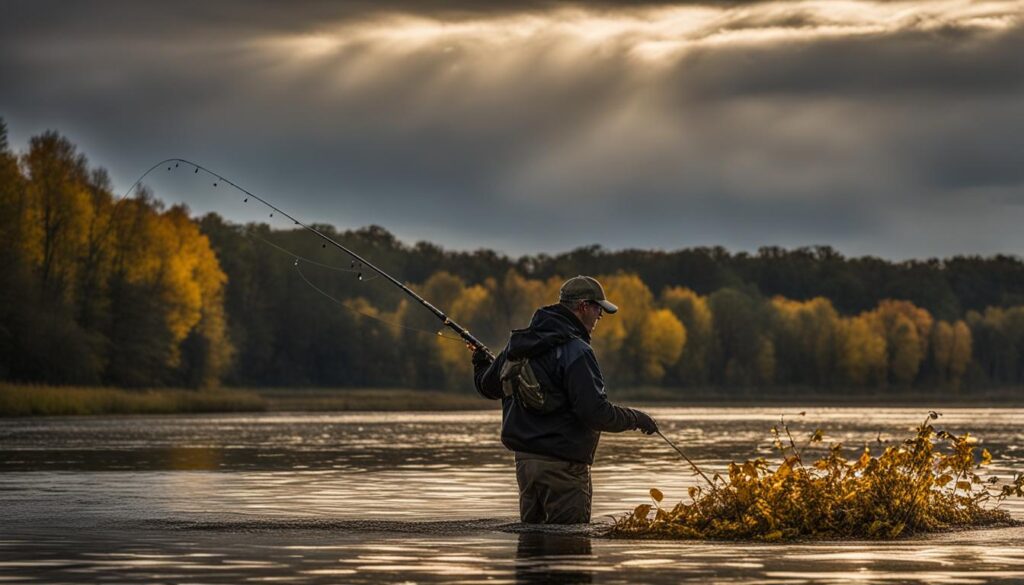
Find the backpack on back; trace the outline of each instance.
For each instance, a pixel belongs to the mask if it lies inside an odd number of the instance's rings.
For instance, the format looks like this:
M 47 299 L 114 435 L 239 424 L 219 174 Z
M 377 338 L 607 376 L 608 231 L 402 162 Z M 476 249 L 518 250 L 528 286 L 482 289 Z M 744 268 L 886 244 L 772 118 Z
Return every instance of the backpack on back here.
M 529 357 L 515 360 L 506 359 L 501 369 L 500 376 L 503 392 L 506 397 L 511 396 L 522 406 L 530 410 L 543 412 L 547 392 L 543 389 L 531 364 Z
M 506 397 L 511 397 L 525 409 L 545 414 L 553 412 L 562 407 L 566 401 L 564 393 L 553 387 L 547 374 L 542 371 L 538 373 L 539 365 L 532 362 L 531 358 L 511 359 L 506 358 L 499 375 L 501 381 L 503 393 Z M 553 348 L 556 360 L 560 359 L 564 350 L 564 344 Z

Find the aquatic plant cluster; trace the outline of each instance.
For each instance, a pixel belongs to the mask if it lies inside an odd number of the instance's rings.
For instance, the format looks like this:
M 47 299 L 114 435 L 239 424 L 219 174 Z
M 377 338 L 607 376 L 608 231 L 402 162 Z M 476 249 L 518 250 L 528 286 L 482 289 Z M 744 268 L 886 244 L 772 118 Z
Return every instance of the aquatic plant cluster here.
M 822 430 L 811 432 L 802 448 L 798 446 L 785 419 L 772 429 L 773 443 L 783 460 L 773 469 L 765 457 L 729 465 L 727 477 L 715 473 L 705 485 L 689 487 L 690 503 L 681 502 L 670 508 L 662 506 L 663 492 L 651 488 L 652 504 L 640 504 L 632 512 L 616 519 L 609 532 L 609 536 L 687 539 L 745 539 L 773 541 L 810 537 L 849 537 L 890 539 L 905 535 L 963 528 L 1019 524 L 998 504 L 1010 496 L 1024 497 L 1024 473 L 1017 473 L 1013 480 L 1000 486 L 997 476 L 983 477 L 979 472 L 993 459 L 987 449 L 978 449 L 977 439 L 969 434 L 959 436 L 937 429 L 930 423 L 941 415 L 932 411 L 910 439 L 886 447 L 879 436 L 879 454 L 866 445 L 859 457 L 846 459 L 841 443 L 832 443 L 818 460 L 805 462 L 805 450 L 824 444 Z

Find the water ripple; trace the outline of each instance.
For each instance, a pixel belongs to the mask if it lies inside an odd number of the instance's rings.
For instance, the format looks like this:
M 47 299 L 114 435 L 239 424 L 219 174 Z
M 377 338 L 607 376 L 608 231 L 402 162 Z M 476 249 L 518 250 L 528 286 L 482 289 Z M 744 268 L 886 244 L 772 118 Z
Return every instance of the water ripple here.
M 777 546 L 726 543 L 619 541 L 592 538 L 599 527 L 538 530 L 515 522 L 517 497 L 512 458 L 498 442 L 499 414 L 495 412 L 212 415 L 155 417 L 100 417 L 0 420 L 4 432 L 0 452 L 0 581 L 155 581 L 359 583 L 404 581 L 478 583 L 676 583 L 713 581 L 727 583 L 959 583 L 1024 581 L 1022 529 L 985 530 L 884 543 L 834 542 Z M 662 442 L 636 433 L 604 436 L 593 471 L 595 521 L 648 501 L 647 489 L 658 486 L 669 502 L 681 500 L 697 479 Z M 723 471 L 732 460 L 773 455 L 767 429 L 779 421 L 780 409 L 688 408 L 652 410 L 667 434 L 709 472 Z M 852 453 L 867 444 L 899 440 L 925 414 L 915 409 L 819 408 L 785 414 L 799 436 L 823 427 L 830 441 L 842 441 Z M 937 426 L 959 433 L 971 430 L 996 457 L 988 472 L 1006 478 L 1024 467 L 1024 411 L 1017 409 L 948 409 Z M 1024 520 L 1023 502 L 1009 501 L 1003 507 Z

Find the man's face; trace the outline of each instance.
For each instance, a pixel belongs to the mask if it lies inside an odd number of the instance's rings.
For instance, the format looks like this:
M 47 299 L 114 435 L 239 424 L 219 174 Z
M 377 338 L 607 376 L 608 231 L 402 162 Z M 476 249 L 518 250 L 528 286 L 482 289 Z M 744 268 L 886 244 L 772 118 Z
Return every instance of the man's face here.
M 585 301 L 580 303 L 579 310 L 581 321 L 589 333 L 592 333 L 596 326 L 598 321 L 603 317 L 603 310 L 601 306 L 595 302 L 591 301 Z

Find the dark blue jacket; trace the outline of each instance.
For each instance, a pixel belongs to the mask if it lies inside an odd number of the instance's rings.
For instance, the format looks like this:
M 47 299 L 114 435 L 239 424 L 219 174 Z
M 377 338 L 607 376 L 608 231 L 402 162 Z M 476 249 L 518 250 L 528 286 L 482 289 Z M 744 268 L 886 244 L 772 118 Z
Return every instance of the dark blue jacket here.
M 572 462 L 592 464 L 601 431 L 620 432 L 637 428 L 637 417 L 632 409 L 617 406 L 608 401 L 600 369 L 590 344 L 590 335 L 576 316 L 561 304 L 539 308 L 527 329 L 513 330 L 508 343 L 493 363 L 474 361 L 476 389 L 486 398 L 503 400 L 502 442 L 510 450 L 553 457 Z M 504 397 L 499 375 L 507 356 L 514 360 L 528 357 L 543 387 L 553 390 L 557 406 L 551 413 L 542 413 L 525 408 L 511 397 Z

